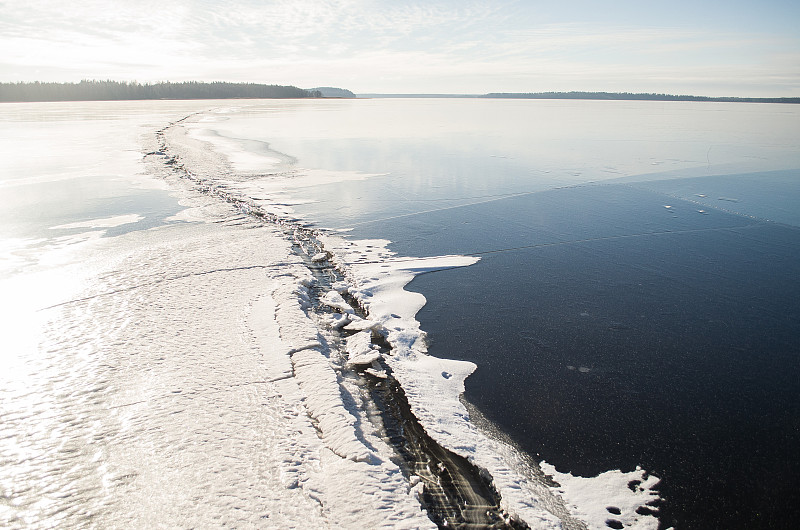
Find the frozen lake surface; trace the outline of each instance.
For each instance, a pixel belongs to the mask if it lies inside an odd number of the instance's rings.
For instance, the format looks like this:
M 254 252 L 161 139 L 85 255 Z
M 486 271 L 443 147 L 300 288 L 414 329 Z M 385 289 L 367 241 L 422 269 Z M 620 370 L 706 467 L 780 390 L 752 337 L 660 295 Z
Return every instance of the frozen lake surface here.
M 798 514 L 795 450 L 800 444 L 797 433 L 800 312 L 797 278 L 800 266 L 800 153 L 795 140 L 800 128 L 796 106 L 630 102 L 430 101 L 331 102 L 319 116 L 298 108 L 286 114 L 246 113 L 216 127 L 222 135 L 264 140 L 273 151 L 290 154 L 300 167 L 366 174 L 364 179 L 296 190 L 294 211 L 324 227 L 347 229 L 351 238 L 386 238 L 400 255 L 469 254 L 482 259 L 471 267 L 417 277 L 410 287 L 428 299 L 418 317 L 431 342 L 431 354 L 476 362 L 478 370 L 466 380 L 466 398 L 526 451 L 565 470 L 588 476 L 609 468 L 642 466 L 662 479 L 663 521 L 681 528 L 791 526 Z
M 657 478 L 661 528 L 789 528 L 797 521 L 800 303 L 800 147 L 800 110 L 788 105 L 656 102 L 437 100 L 323 100 L 319 101 L 175 102 L 12 105 L 3 107 L 6 161 L 0 206 L 4 335 L 11 345 L 2 387 L 2 523 L 7 526 L 92 525 L 304 525 L 323 526 L 373 520 L 411 528 L 432 524 L 420 507 L 420 484 L 399 466 L 370 407 L 370 397 L 339 355 L 379 355 L 356 339 L 339 345 L 335 328 L 344 325 L 313 315 L 303 301 L 314 281 L 283 229 L 307 225 L 328 230 L 318 236 L 349 285 L 337 287 L 369 310 L 370 323 L 352 325 L 382 333 L 394 349 L 384 360 L 404 388 L 412 410 L 435 441 L 490 472 L 506 509 L 536 528 L 657 527 L 647 507 Z M 282 229 L 245 216 L 221 197 L 289 222 Z M 188 183 L 176 177 L 174 160 L 196 180 Z M 462 379 L 471 421 L 458 399 Z M 561 485 L 540 478 L 543 470 Z

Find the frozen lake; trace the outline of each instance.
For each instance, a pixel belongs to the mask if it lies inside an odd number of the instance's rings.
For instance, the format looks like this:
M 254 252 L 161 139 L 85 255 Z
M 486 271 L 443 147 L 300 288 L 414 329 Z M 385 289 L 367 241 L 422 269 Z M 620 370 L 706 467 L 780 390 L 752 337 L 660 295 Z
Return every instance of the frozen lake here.
M 799 110 L 791 106 L 641 102 L 420 100 L 329 102 L 318 115 L 303 108 L 268 115 L 255 110 L 216 128 L 224 135 L 264 140 L 273 151 L 290 154 L 303 167 L 369 174 L 369 178 L 297 190 L 291 197 L 307 202 L 294 209 L 320 226 L 345 229 L 352 238 L 386 238 L 400 255 L 470 254 L 482 259 L 471 267 L 417 277 L 408 288 L 424 293 L 428 303 L 417 316 L 430 339 L 430 354 L 476 362 L 478 370 L 466 380 L 466 398 L 530 454 L 576 474 L 593 475 L 605 469 L 643 467 L 662 479 L 663 523 L 680 528 L 790 526 L 798 515 L 796 450 L 798 446 L 800 301 L 796 279 L 800 270 L 800 152 L 795 139 L 800 131 Z
M 115 103 L 9 105 L 2 108 L 5 163 L 0 204 L 4 333 L 12 346 L 2 392 L 1 482 L 9 502 L 0 509 L 0 524 L 38 527 L 57 523 L 201 525 L 220 520 L 239 525 L 300 526 L 300 513 L 314 513 L 315 526 L 372 517 L 412 528 L 426 521 L 412 485 L 381 440 L 381 425 L 370 420 L 368 398 L 328 346 L 313 346 L 317 331 L 334 345 L 323 324 L 280 315 L 296 292 L 281 285 L 309 285 L 308 274 L 281 234 L 177 177 L 157 140 L 160 133 L 183 168 L 222 198 L 240 198 L 267 213 L 328 231 L 322 241 L 351 274 L 351 294 L 370 306 L 397 355 L 386 360 L 403 385 L 413 409 L 433 438 L 490 471 L 511 512 L 526 515 L 532 527 L 573 526 L 569 516 L 595 527 L 653 528 L 654 520 L 623 494 L 593 503 L 586 500 L 602 483 L 580 490 L 581 478 L 621 468 L 618 486 L 649 473 L 659 478 L 661 528 L 789 528 L 797 520 L 800 393 L 800 258 L 800 109 L 789 105 L 658 102 L 442 100 L 438 99 Z M 459 402 L 435 399 L 456 391 L 461 377 L 472 416 L 484 430 L 494 430 L 561 482 L 566 509 L 546 487 L 510 468 L 513 456 L 464 423 Z M 330 362 L 338 382 L 321 390 L 306 386 L 319 375 L 286 377 L 285 362 L 305 348 L 321 353 L 314 370 Z M 319 428 L 333 417 L 357 430 L 352 441 Z M 370 498 L 380 489 L 382 501 L 365 512 L 345 499 L 347 491 Z M 347 396 L 335 410 L 307 398 L 319 394 Z M 397 290 L 417 273 L 407 289 L 423 294 L 427 304 Z M 189 434 L 169 419 L 174 415 L 193 427 Z M 168 482 L 167 498 L 147 497 Z M 219 421 L 207 420 L 208 410 L 219 410 Z M 546 501 L 527 502 L 535 489 Z M 407 257 L 431 258 L 399 265 Z

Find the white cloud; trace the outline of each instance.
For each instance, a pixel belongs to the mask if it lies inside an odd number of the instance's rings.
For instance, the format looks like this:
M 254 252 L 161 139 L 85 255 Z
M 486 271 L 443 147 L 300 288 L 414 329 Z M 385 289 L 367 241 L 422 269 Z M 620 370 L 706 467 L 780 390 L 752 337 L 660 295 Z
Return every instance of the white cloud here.
M 0 80 L 77 80 L 89 77 L 146 81 L 199 79 L 288 83 L 300 86 L 339 84 L 358 91 L 462 92 L 564 90 L 624 90 L 627 82 L 661 91 L 699 92 L 706 83 L 731 86 L 730 95 L 770 94 L 800 92 L 800 76 L 796 69 L 800 40 L 796 35 L 734 32 L 714 28 L 654 26 L 651 19 L 647 24 L 613 24 L 584 21 L 553 22 L 554 16 L 544 19 L 544 7 L 522 2 L 391 2 L 380 0 L 279 0 L 275 1 L 231 0 L 226 2 L 177 0 L 77 0 L 73 2 L 33 0 L 0 6 Z M 752 80 L 763 79 L 761 87 Z

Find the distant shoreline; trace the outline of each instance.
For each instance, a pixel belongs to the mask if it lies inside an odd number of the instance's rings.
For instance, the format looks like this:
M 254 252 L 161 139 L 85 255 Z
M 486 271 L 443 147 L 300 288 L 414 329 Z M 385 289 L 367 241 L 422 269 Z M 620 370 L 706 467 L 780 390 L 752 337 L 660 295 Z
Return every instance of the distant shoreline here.
M 516 99 L 580 99 L 603 100 L 622 100 L 627 101 L 634 100 L 657 101 L 684 101 L 717 102 L 784 103 L 800 103 L 800 97 L 762 98 L 740 97 L 716 97 L 685 95 L 676 95 L 652 93 L 620 93 L 598 92 L 544 92 L 540 93 L 492 93 L 481 96 L 483 98 Z
M 328 87 L 304 89 L 289 85 L 270 85 L 250 83 L 210 82 L 193 82 L 142 84 L 130 82 L 84 80 L 79 83 L 32 82 L 0 83 L 0 102 L 113 101 L 227 99 L 278 99 L 311 98 L 361 99 L 376 98 L 449 98 L 502 99 L 596 100 L 619 101 L 675 101 L 800 104 L 800 97 L 718 97 L 648 93 L 589 92 L 585 91 L 520 93 L 516 92 L 479 94 L 424 94 L 374 93 L 355 94 L 347 89 Z
M 759 103 L 771 103 L 800 104 L 800 97 L 757 98 L 753 97 L 717 97 L 647 93 L 580 92 L 540 92 L 536 93 L 496 93 L 467 95 L 461 94 L 357 94 L 358 98 L 464 98 L 487 99 L 536 99 L 569 100 L 647 101 L 685 101 L 708 102 Z

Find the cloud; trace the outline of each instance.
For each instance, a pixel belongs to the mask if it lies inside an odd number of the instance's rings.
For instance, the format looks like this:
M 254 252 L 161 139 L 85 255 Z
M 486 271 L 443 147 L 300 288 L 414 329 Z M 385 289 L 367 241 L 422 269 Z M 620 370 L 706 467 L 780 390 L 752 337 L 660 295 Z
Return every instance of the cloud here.
M 89 77 L 147 81 L 199 79 L 268 82 L 315 86 L 338 83 L 358 91 L 446 91 L 610 89 L 631 80 L 667 81 L 690 92 L 690 83 L 716 76 L 719 84 L 726 82 L 752 89 L 755 76 L 765 79 L 762 90 L 800 91 L 800 76 L 796 69 L 800 39 L 796 35 L 747 32 L 696 26 L 671 27 L 631 22 L 610 24 L 588 15 L 576 22 L 554 12 L 558 8 L 541 3 L 466 1 L 391 2 L 382 0 L 231 0 L 224 2 L 205 0 L 77 0 L 67 3 L 55 0 L 32 0 L 0 4 L 0 46 L 7 51 L 0 59 L 1 80 L 77 80 Z

